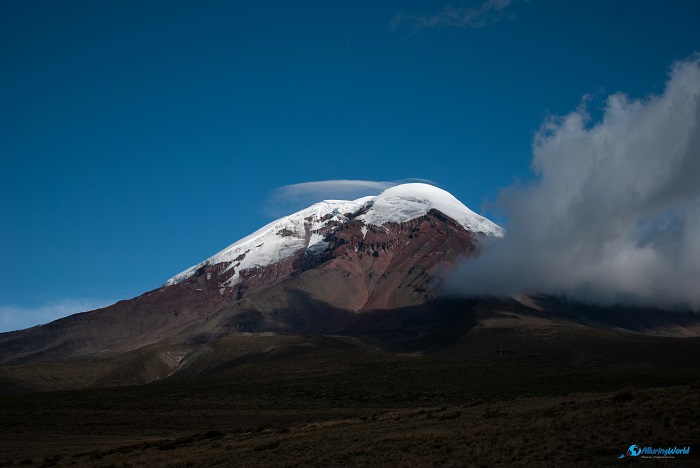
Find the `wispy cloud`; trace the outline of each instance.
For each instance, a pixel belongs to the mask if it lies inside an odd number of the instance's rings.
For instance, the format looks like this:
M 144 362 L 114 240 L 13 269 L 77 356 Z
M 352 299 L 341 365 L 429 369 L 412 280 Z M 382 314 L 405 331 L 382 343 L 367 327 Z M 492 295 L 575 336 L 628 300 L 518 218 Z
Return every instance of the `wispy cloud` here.
M 422 179 L 404 179 L 397 181 L 345 180 L 328 180 L 307 182 L 283 186 L 272 192 L 265 202 L 263 212 L 267 215 L 275 217 L 286 215 L 320 201 L 330 199 L 352 200 L 365 196 L 377 195 L 388 188 L 402 183 L 413 182 L 423 182 L 435 185 L 430 181 Z
M 496 205 L 509 219 L 506 237 L 488 248 L 480 257 L 463 263 L 451 281 L 451 291 L 462 294 L 510 295 L 529 291 L 563 295 L 582 300 L 606 303 L 618 302 L 689 307 L 700 310 L 700 157 L 700 55 L 674 65 L 663 93 L 642 99 L 632 99 L 622 94 L 609 95 L 601 121 L 593 122 L 583 106 L 570 114 L 546 121 L 534 142 L 532 166 L 536 179 L 529 185 L 512 187 L 501 192 Z
M 13 331 L 51 322 L 52 321 L 70 315 L 81 312 L 89 311 L 108 306 L 116 302 L 112 300 L 88 299 L 64 299 L 43 304 L 36 307 L 24 307 L 11 305 L 5 306 L 0 306 L 0 332 Z
M 423 29 L 448 27 L 453 28 L 482 28 L 488 24 L 500 21 L 504 16 L 504 11 L 512 2 L 512 0 L 487 0 L 477 6 L 469 7 L 458 7 L 450 4 L 436 14 L 429 16 L 400 13 L 395 15 L 390 24 L 390 29 L 393 30 L 403 26 L 411 28 L 416 31 Z

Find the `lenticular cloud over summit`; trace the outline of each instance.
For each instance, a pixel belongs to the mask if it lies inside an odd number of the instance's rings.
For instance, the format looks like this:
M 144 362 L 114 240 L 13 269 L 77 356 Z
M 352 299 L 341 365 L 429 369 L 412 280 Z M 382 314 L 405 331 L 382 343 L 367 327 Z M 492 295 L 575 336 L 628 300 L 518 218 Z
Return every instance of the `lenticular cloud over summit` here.
M 673 65 L 663 94 L 636 100 L 619 93 L 608 97 L 601 122 L 593 122 L 584 108 L 546 122 L 535 137 L 531 167 L 536 177 L 531 184 L 513 186 L 500 192 L 496 205 L 509 219 L 505 238 L 491 246 L 478 258 L 463 262 L 448 283 L 448 290 L 462 294 L 512 295 L 528 291 L 562 295 L 582 300 L 606 303 L 619 302 L 700 309 L 700 55 Z

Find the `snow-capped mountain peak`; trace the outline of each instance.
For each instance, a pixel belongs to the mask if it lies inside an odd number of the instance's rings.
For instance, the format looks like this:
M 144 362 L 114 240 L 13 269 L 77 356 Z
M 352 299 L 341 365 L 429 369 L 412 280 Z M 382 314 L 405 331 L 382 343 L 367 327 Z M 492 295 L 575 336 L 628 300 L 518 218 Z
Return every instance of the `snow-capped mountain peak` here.
M 311 253 L 323 252 L 328 244 L 323 239 L 330 223 L 334 229 L 348 222 L 350 217 L 367 225 L 382 226 L 388 223 L 400 224 L 425 215 L 434 208 L 455 221 L 465 229 L 481 235 L 499 237 L 504 233 L 500 227 L 469 209 L 448 192 L 433 186 L 421 183 L 411 183 L 391 187 L 377 196 L 369 196 L 350 201 L 344 200 L 326 200 L 275 221 L 238 241 L 202 262 L 187 269 L 166 282 L 166 287 L 183 281 L 195 275 L 198 270 L 211 265 L 226 264 L 224 272 L 234 271 L 221 286 L 235 286 L 240 280 L 240 272 L 280 263 L 303 249 Z M 362 232 L 366 235 L 367 227 Z
M 392 187 L 373 198 L 373 204 L 367 213 L 357 218 L 363 220 L 368 224 L 380 226 L 388 222 L 401 223 L 425 215 L 432 209 L 437 210 L 450 217 L 466 229 L 476 233 L 499 237 L 503 236 L 503 229 L 487 219 L 473 212 L 447 191 L 424 183 L 409 183 Z

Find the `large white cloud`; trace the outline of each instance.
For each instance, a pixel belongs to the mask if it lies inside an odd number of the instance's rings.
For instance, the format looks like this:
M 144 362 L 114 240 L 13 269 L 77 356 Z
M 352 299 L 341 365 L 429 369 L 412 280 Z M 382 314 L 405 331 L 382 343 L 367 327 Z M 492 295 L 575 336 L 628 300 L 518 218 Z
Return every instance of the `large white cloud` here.
M 509 220 L 506 237 L 489 248 L 479 258 L 463 262 L 449 282 L 449 291 L 464 294 L 510 295 L 525 292 L 541 292 L 606 303 L 622 302 L 663 306 L 687 306 L 700 310 L 700 58 L 696 56 L 673 65 L 663 94 L 635 100 L 619 93 L 608 97 L 602 120 L 594 123 L 583 107 L 565 116 L 546 121 L 534 140 L 532 167 L 535 177 L 533 183 L 511 187 L 501 192 L 495 206 L 503 211 Z

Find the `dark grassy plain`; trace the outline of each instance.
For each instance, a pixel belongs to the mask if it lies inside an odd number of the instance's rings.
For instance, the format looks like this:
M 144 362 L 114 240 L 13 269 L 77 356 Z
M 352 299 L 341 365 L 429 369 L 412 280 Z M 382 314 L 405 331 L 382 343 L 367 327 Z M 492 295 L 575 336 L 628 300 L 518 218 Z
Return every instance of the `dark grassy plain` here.
M 354 338 L 317 336 L 297 337 L 251 335 L 218 340 L 196 363 L 160 381 L 144 385 L 0 395 L 0 466 L 386 466 L 617 466 L 633 463 L 687 466 L 700 464 L 700 378 L 700 341 L 693 339 L 658 338 L 606 331 L 590 332 L 559 327 L 539 330 L 535 327 L 526 330 L 478 328 L 444 351 L 428 354 L 392 354 L 379 351 Z M 153 359 L 143 352 L 117 364 L 95 361 L 89 366 L 69 362 L 44 364 L 43 376 L 87 382 L 84 368 L 103 373 L 92 385 L 103 385 Z M 691 445 L 691 454 L 671 460 L 616 459 L 632 444 L 661 446 Z M 6 389 L 12 375 L 19 378 L 36 367 L 19 366 L 0 369 Z

